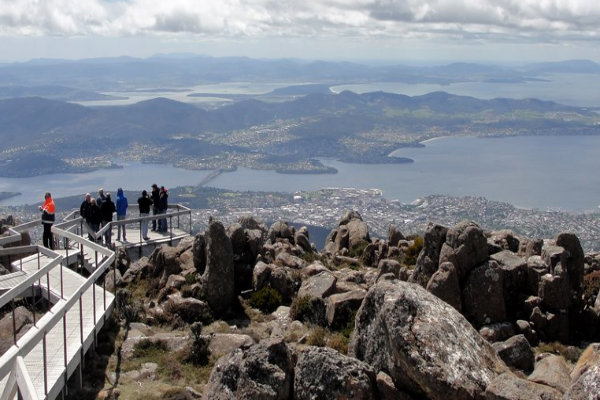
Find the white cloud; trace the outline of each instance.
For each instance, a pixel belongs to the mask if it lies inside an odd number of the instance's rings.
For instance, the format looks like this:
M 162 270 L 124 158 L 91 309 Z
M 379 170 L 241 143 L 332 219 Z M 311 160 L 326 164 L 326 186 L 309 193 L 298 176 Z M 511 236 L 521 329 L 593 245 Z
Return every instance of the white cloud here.
M 134 35 L 195 36 L 219 39 L 241 37 L 358 37 L 374 35 L 409 39 L 415 36 L 430 37 L 485 37 L 489 40 L 502 40 L 518 38 L 537 38 L 541 40 L 578 39 L 600 39 L 600 2 L 589 0 L 334 0 L 222 0 L 216 1 L 174 0 L 0 0 L 0 36 L 83 36 L 92 35 L 114 37 Z

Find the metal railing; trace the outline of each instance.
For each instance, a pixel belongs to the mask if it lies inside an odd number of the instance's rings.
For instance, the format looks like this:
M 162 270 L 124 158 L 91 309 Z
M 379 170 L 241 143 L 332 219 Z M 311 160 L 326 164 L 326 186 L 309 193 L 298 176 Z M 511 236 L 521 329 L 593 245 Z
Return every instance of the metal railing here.
M 48 333 L 62 321 L 63 335 L 63 376 L 65 388 L 69 375 L 69 366 L 76 358 L 69 359 L 68 354 L 67 323 L 67 313 L 79 304 L 79 347 L 80 355 L 77 361 L 83 363 L 85 351 L 86 338 L 84 334 L 83 296 L 92 287 L 92 310 L 94 325 L 94 344 L 98 328 L 96 292 L 96 283 L 108 270 L 115 260 L 115 254 L 112 250 L 83 237 L 85 233 L 97 240 L 109 229 L 121 225 L 140 224 L 140 241 L 142 245 L 141 222 L 168 218 L 169 236 L 171 243 L 174 237 L 173 229 L 182 230 L 182 220 L 187 219 L 188 224 L 185 232 L 191 234 L 192 226 L 191 210 L 183 205 L 170 205 L 167 213 L 126 219 L 111 222 L 95 233 L 80 216 L 78 210 L 69 213 L 62 222 L 54 225 L 51 230 L 55 236 L 55 251 L 36 245 L 0 248 L 0 256 L 16 257 L 14 262 L 19 261 L 19 270 L 23 270 L 23 256 L 27 255 L 30 261 L 37 257 L 37 269 L 32 273 L 20 277 L 18 283 L 0 296 L 0 309 L 10 304 L 13 320 L 13 346 L 0 356 L 0 381 L 9 375 L 0 399 L 11 398 L 18 392 L 23 399 L 37 399 L 37 394 L 24 362 L 25 357 L 42 341 L 44 396 L 48 397 L 50 391 L 47 367 L 47 345 L 46 340 Z M 48 307 L 45 314 L 36 322 L 35 309 L 33 315 L 34 324 L 21 338 L 17 337 L 14 301 L 30 289 L 35 298 L 36 288 L 46 297 Z M 65 295 L 63 269 L 64 265 L 69 264 L 69 251 L 77 252 L 82 272 L 84 268 L 84 255 L 87 247 L 87 254 L 93 253 L 93 268 L 89 277 L 81 276 L 82 282 L 70 295 Z M 40 221 L 36 220 L 9 229 L 9 236 L 0 238 L 0 246 L 16 243 L 22 238 L 21 233 L 40 226 Z M 56 268 L 60 268 L 58 278 L 60 289 L 51 287 L 50 275 Z M 102 285 L 103 295 L 102 307 L 106 316 L 107 307 L 105 278 Z M 65 250 L 65 256 L 57 253 L 58 249 Z M 41 262 L 45 256 L 44 266 Z M 114 287 L 116 295 L 116 280 Z M 45 288 L 43 281 L 46 277 Z
M 66 314 L 79 302 L 80 349 L 81 353 L 79 361 L 83 362 L 85 352 L 82 304 L 84 295 L 92 287 L 93 318 L 94 324 L 94 343 L 97 329 L 96 283 L 115 261 L 115 255 L 113 251 L 90 241 L 71 231 L 79 227 L 79 232 L 83 232 L 81 218 L 77 218 L 52 226 L 52 232 L 67 243 L 72 242 L 76 244 L 82 253 L 85 246 L 95 253 L 94 270 L 88 278 L 81 276 L 82 282 L 69 296 L 65 297 L 63 282 L 63 256 L 53 251 L 38 245 L 16 247 L 0 249 L 0 255 L 20 255 L 33 252 L 37 254 L 38 269 L 17 285 L 0 296 L 0 308 L 11 303 L 13 312 L 13 333 L 14 345 L 0 357 L 0 381 L 10 374 L 1 398 L 8 398 L 19 388 L 22 397 L 26 394 L 28 398 L 36 398 L 29 387 L 20 387 L 26 382 L 31 382 L 27 372 L 22 360 L 42 341 L 43 362 L 44 394 L 47 398 L 50 389 L 48 379 L 46 338 L 49 332 L 62 321 L 63 328 L 64 366 L 63 377 L 65 387 L 68 377 L 69 364 Z M 14 300 L 37 282 L 38 288 L 43 288 L 43 276 L 47 277 L 45 290 L 48 295 L 48 305 L 52 302 L 51 294 L 55 295 L 54 304 L 39 321 L 34 321 L 34 325 L 19 339 L 17 339 L 14 311 Z M 10 236 L 1 238 L 0 244 L 3 245 L 19 241 L 22 232 L 40 224 L 38 220 L 9 229 Z M 60 294 L 54 292 L 51 286 L 50 273 L 59 266 Z M 104 283 L 103 308 L 107 312 L 106 287 Z M 41 260 L 42 255 L 51 260 L 42 267 Z

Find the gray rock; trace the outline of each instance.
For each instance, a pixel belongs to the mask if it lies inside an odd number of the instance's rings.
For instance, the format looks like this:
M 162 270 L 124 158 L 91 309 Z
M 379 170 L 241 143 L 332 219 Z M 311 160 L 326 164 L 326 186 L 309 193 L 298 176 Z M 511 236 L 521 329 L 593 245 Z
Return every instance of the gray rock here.
M 326 317 L 329 326 L 335 329 L 346 326 L 345 325 L 349 322 L 351 318 L 357 311 L 362 303 L 363 300 L 366 295 L 366 290 L 356 290 L 345 293 L 335 294 L 328 297 L 325 302 L 326 306 Z
M 565 394 L 564 398 L 571 400 L 600 400 L 600 365 L 595 365 L 591 367 L 577 379 Z
M 226 234 L 225 229 L 221 223 L 217 221 L 211 221 L 205 235 L 207 264 L 201 279 L 206 293 L 206 299 L 216 317 L 222 315 L 236 302 L 233 257 L 233 252 L 231 242 L 229 238 Z
M 487 240 L 484 235 L 483 231 L 475 222 L 469 221 L 464 221 L 447 230 L 446 240 L 445 244 L 447 245 L 440 253 L 439 263 L 449 261 L 453 263 L 457 271 L 460 283 L 462 282 L 473 268 L 483 263 L 488 257 L 488 253 Z
M 376 380 L 376 374 L 372 367 L 365 363 L 350 357 L 345 356 L 330 348 L 324 347 L 308 347 L 299 356 L 294 372 L 294 399 L 299 400 L 326 399 L 336 400 L 357 399 L 377 399 Z
M 293 399 L 293 378 L 294 374 L 293 353 L 281 338 L 269 338 L 245 350 L 239 349 L 219 359 L 213 369 L 205 389 L 207 399 L 215 400 L 244 399 L 284 400 Z
M 275 261 L 276 265 L 290 268 L 295 269 L 301 269 L 306 266 L 306 262 L 298 257 L 286 252 L 281 252 L 276 256 Z
M 212 321 L 212 315 L 211 310 L 206 302 L 197 299 L 192 297 L 183 297 L 178 293 L 170 295 L 164 307 L 165 311 L 173 315 L 178 315 L 185 323 L 192 323 L 198 321 L 209 323 Z
M 275 221 L 271 226 L 267 234 L 268 239 L 273 243 L 278 239 L 286 239 L 290 241 L 293 241 L 295 233 L 293 226 L 289 226 L 287 222 L 281 221 Z
M 378 270 L 378 277 L 386 273 L 391 273 L 397 278 L 399 277 L 399 273 L 401 268 L 401 264 L 398 261 L 389 259 L 382 259 L 378 264 L 377 268 Z
M 349 238 L 349 245 L 348 247 L 349 251 L 354 251 L 362 245 L 370 242 L 369 230 L 367 224 L 361 220 L 357 219 L 354 219 L 346 224 L 348 230 Z
M 337 279 L 331 272 L 324 271 L 303 281 L 298 292 L 298 297 L 303 297 L 308 296 L 318 298 L 324 298 L 334 293 L 335 293 L 335 286 Z
M 502 322 L 483 326 L 480 328 L 479 332 L 481 336 L 491 343 L 500 342 L 508 339 L 515 335 L 514 329 L 512 324 L 508 322 Z
M 564 248 L 567 252 L 566 263 L 563 264 L 567 271 L 569 279 L 570 289 L 576 293 L 574 297 L 579 299 L 582 289 L 584 270 L 585 256 L 579 240 L 576 235 L 569 233 L 560 233 L 556 239 L 556 244 Z
M 25 334 L 30 326 L 33 324 L 33 314 L 23 306 L 15 307 L 14 316 L 15 316 L 13 325 L 13 313 L 8 311 L 0 321 L 0 354 L 3 354 L 14 344 L 13 327 L 16 327 L 17 340 Z
M 569 368 L 562 357 L 555 355 L 546 353 L 536 362 L 534 371 L 528 376 L 528 380 L 554 388 L 562 393 L 566 392 L 571 385 L 571 380 Z
M 443 226 L 431 223 L 428 223 L 424 235 L 423 249 L 419 254 L 416 263 L 415 268 L 408 282 L 415 282 L 425 287 L 433 274 L 438 270 L 440 254 L 443 245 L 444 245 L 448 228 Z
M 430 399 L 464 399 L 481 398 L 488 384 L 498 375 L 507 369 L 494 350 L 473 328 L 465 318 L 452 307 L 418 285 L 397 281 L 384 281 L 376 284 L 370 289 L 357 314 L 353 339 L 349 347 L 349 354 L 372 365 L 376 371 L 383 371 L 391 376 L 396 387 Z
M 565 265 L 568 256 L 565 249 L 563 247 L 554 245 L 545 245 L 542 249 L 541 256 L 544 262 L 550 269 L 550 273 L 554 273 L 554 269 L 558 264 Z
M 399 390 L 395 387 L 392 379 L 389 375 L 384 372 L 380 371 L 377 375 L 376 379 L 378 392 L 381 400 L 413 400 L 413 397 L 405 392 Z
M 535 357 L 532 348 L 524 335 L 520 334 L 515 336 L 514 336 L 503 342 L 494 343 L 493 346 L 502 360 L 509 366 L 525 371 L 530 371 L 534 369 Z
M 193 247 L 192 245 L 193 260 L 194 266 L 198 272 L 198 273 L 202 274 L 206 267 L 206 246 L 205 237 L 204 233 L 198 233 L 194 238 Z
M 531 399 L 548 400 L 558 400 L 562 399 L 562 394 L 555 389 L 519 378 L 511 373 L 504 373 L 493 380 L 486 390 L 485 395 L 485 400 L 527 400 Z
M 541 239 L 531 239 L 533 240 L 528 240 L 525 247 L 524 254 L 525 258 L 528 258 L 532 256 L 541 256 L 543 245 L 543 240 Z
M 463 294 L 463 311 L 465 316 L 477 326 L 486 325 L 506 320 L 506 312 L 504 299 L 503 280 L 502 271 L 499 266 L 495 261 L 490 261 L 471 271 L 464 285 Z
M 404 236 L 396 226 L 392 225 L 390 225 L 388 229 L 388 241 L 391 247 L 392 246 L 398 246 L 398 244 L 400 240 L 404 240 L 406 239 Z
M 334 253 L 338 253 L 342 251 L 342 249 L 349 249 L 349 229 L 344 225 L 337 228 L 337 232 L 335 236 L 333 251 Z
M 452 306 L 460 312 L 462 308 L 461 292 L 457 275 L 456 270 L 453 264 L 449 262 L 444 262 L 439 267 L 439 268 L 432 276 L 426 287 L 427 290 Z
M 569 285 L 567 275 L 560 276 L 547 274 L 541 277 L 539 284 L 539 296 L 542 300 L 543 305 L 551 310 L 561 310 L 569 308 Z
M 219 357 L 228 354 L 237 349 L 246 349 L 255 344 L 254 340 L 250 336 L 242 334 L 222 333 L 216 333 L 212 335 L 208 349 L 212 357 Z
M 160 276 L 159 286 L 163 288 L 166 284 L 169 276 L 174 274 L 178 274 L 182 271 L 180 262 L 178 258 L 179 254 L 176 248 L 165 245 L 162 245 L 154 250 L 149 259 L 150 264 L 153 266 L 152 275 L 156 277 Z
M 531 295 L 538 295 L 539 291 L 539 283 L 541 279 L 545 274 L 549 273 L 549 268 L 542 259 L 541 256 L 532 256 L 527 259 L 527 292 Z
M 308 231 L 306 227 L 302 227 L 298 232 L 296 232 L 294 239 L 295 244 L 299 246 L 303 251 L 308 252 L 312 252 L 311 244 L 310 243 L 309 238 Z
M 520 243 L 519 239 L 517 238 L 511 230 L 500 230 L 498 231 L 494 231 L 490 233 L 490 239 L 493 243 L 497 245 L 503 250 L 508 250 L 516 254 L 519 251 Z

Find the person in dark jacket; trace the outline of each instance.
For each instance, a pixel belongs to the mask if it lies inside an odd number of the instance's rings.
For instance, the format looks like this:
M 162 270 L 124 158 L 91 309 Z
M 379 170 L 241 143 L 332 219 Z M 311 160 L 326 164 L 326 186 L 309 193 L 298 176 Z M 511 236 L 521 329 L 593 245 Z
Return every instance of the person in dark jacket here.
M 90 214 L 91 198 L 92 200 L 90 193 L 86 193 L 85 198 L 80 207 L 80 215 L 83 219 L 90 230 L 92 229 L 90 218 Z M 94 240 L 94 238 L 90 235 L 88 236 L 90 240 Z
M 117 221 L 126 219 L 126 215 L 128 206 L 128 202 L 125 196 L 122 188 L 118 188 L 116 201 L 116 205 Z M 120 241 L 121 239 L 121 230 L 122 232 L 123 241 L 126 241 L 126 225 L 118 225 L 118 232 L 117 236 L 118 236 L 117 240 Z
M 113 219 L 113 214 L 116 210 L 115 205 L 111 198 L 111 194 L 107 192 L 100 206 L 100 209 L 102 217 L 102 225 L 104 226 L 110 223 Z M 105 243 L 109 248 L 111 245 L 112 227 L 105 232 L 104 237 Z
M 139 211 L 140 217 L 145 217 L 149 215 L 150 211 L 150 207 L 153 203 L 148 195 L 146 190 L 142 190 L 142 196 L 137 200 L 139 207 Z M 148 220 L 143 220 L 140 227 L 142 236 L 144 240 L 149 240 L 148 233 Z
M 90 202 L 90 206 L 88 211 L 90 223 L 93 232 L 98 232 L 102 220 L 102 216 L 100 208 L 97 204 L 96 199 L 92 198 Z M 97 241 L 98 239 L 94 237 L 93 241 Z
M 52 249 L 54 248 L 53 243 L 53 237 L 52 233 L 51 228 L 55 220 L 55 205 L 52 198 L 50 193 L 46 191 L 45 196 L 45 201 L 43 205 L 39 207 L 39 208 L 42 213 L 43 235 L 43 243 L 44 247 Z
M 157 185 L 158 184 L 153 184 L 150 198 L 151 198 L 153 206 L 152 211 L 152 215 L 156 215 L 160 214 L 160 191 Z M 156 220 L 152 220 L 152 231 L 156 231 L 157 227 L 157 222 Z
M 160 214 L 162 215 L 166 214 L 168 207 L 168 196 L 167 189 L 163 186 L 161 186 L 160 191 Z M 161 218 L 159 221 L 159 232 L 167 232 L 168 230 L 167 218 Z

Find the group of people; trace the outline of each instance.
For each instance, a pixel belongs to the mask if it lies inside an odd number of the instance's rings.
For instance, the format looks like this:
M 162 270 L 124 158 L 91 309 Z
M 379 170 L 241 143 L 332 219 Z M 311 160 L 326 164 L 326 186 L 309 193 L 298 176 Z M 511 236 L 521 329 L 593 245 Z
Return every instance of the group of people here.
M 105 193 L 103 189 L 99 189 L 97 198 L 93 198 L 90 193 L 86 193 L 84 200 L 81 204 L 79 212 L 89 228 L 89 240 L 96 241 L 95 237 L 90 233 L 97 232 L 104 226 L 113 221 L 113 216 L 115 212 L 117 221 L 127 219 L 128 200 L 124 193 L 122 188 L 118 188 L 115 202 L 111 197 L 111 193 Z M 145 189 L 138 199 L 139 213 L 140 217 L 150 216 L 150 207 L 153 215 L 166 214 L 168 206 L 168 190 L 163 186 L 153 184 L 150 196 Z M 53 249 L 53 240 L 51 228 L 55 220 L 55 206 L 49 191 L 45 196 L 45 202 L 39 208 L 42 213 L 43 235 L 43 245 L 48 248 Z M 168 228 L 167 218 L 152 219 L 152 231 L 167 232 Z M 125 224 L 117 224 L 117 241 L 127 241 Z M 144 240 L 149 240 L 148 233 L 148 220 L 142 220 L 141 225 L 141 233 Z M 112 229 L 107 229 L 104 235 L 104 243 L 108 246 L 112 246 Z

